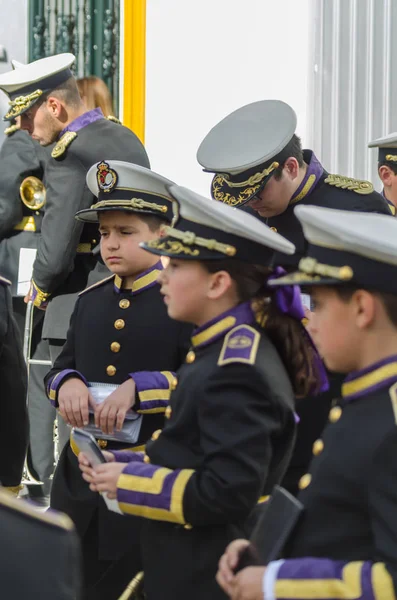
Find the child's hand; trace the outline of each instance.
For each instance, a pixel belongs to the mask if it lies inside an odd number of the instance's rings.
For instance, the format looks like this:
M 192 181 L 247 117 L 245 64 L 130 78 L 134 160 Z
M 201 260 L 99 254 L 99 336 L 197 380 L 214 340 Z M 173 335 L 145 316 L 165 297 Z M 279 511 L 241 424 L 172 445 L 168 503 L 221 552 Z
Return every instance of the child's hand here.
M 123 463 L 114 462 L 100 465 L 91 470 L 89 474 L 83 473 L 83 478 L 90 483 L 90 489 L 95 492 L 106 492 L 109 499 L 113 499 L 117 498 L 117 482 L 119 477 L 126 465 Z
M 72 377 L 63 383 L 60 388 L 58 395 L 58 399 L 59 411 L 64 421 L 74 427 L 82 427 L 88 424 L 89 416 L 89 404 L 95 409 L 95 403 L 88 388 L 82 380 L 76 377 Z
M 130 378 L 119 386 L 115 391 L 111 393 L 105 401 L 95 408 L 95 423 L 105 434 L 113 434 L 115 426 L 119 432 L 122 428 L 127 411 L 135 404 L 135 382 Z

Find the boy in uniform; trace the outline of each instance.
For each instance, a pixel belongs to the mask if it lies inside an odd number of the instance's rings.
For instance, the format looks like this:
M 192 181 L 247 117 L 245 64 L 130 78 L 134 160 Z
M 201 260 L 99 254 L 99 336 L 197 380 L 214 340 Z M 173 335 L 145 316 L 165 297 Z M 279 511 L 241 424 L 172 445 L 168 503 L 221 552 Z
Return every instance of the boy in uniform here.
M 173 201 L 167 190 L 170 181 L 144 168 L 126 162 L 108 160 L 94 165 L 88 172 L 87 183 L 92 193 L 98 196 L 98 203 L 78 213 L 78 219 L 91 223 L 99 222 L 102 258 L 114 275 L 81 292 L 73 313 L 66 343 L 45 381 L 49 398 L 59 410 L 66 422 L 73 426 L 81 427 L 89 425 L 89 407 L 94 413 L 100 447 L 108 449 L 140 448 L 162 424 L 171 386 L 176 386 L 175 372 L 184 360 L 190 341 L 190 326 L 169 319 L 157 280 L 163 267 L 160 260 L 139 247 L 141 241 L 158 237 L 161 225 L 173 221 Z M 86 598 L 117 598 L 140 566 L 138 520 L 125 518 L 107 510 L 104 500 L 90 490 L 81 477 L 76 456 L 78 449 L 69 443 L 61 455 L 53 482 L 51 506 L 68 514 L 74 521 L 83 543 L 84 566 Z M 126 413 L 132 409 L 141 416 L 139 436 L 135 441 L 120 437 Z M 100 404 L 94 403 L 99 394 L 108 397 Z
M 391 600 L 396 597 L 397 581 L 397 470 L 395 457 L 397 450 L 397 287 L 396 279 L 397 253 L 397 221 L 388 217 L 301 206 L 295 210 L 309 244 L 308 255 L 299 262 L 299 271 L 276 280 L 270 285 L 281 286 L 297 282 L 310 288 L 315 308 L 310 323 L 310 331 L 329 369 L 346 373 L 341 395 L 329 412 L 328 423 L 321 437 L 313 444 L 313 458 L 308 472 L 301 478 L 299 498 L 304 506 L 304 513 L 284 552 L 285 559 L 268 563 L 267 568 L 251 567 L 234 576 L 233 571 L 238 561 L 239 554 L 248 542 L 235 540 L 221 560 L 218 581 L 233 600 L 318 599 L 362 599 Z

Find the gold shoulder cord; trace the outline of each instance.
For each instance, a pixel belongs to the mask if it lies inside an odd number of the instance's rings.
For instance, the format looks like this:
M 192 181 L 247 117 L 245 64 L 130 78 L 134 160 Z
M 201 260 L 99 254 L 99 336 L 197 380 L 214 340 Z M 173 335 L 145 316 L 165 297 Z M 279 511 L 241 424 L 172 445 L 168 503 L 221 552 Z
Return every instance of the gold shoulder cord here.
M 61 157 L 65 152 L 70 145 L 77 137 L 77 133 L 75 132 L 67 131 L 59 140 L 51 152 L 51 156 L 56 159 Z
M 353 191 L 358 194 L 364 195 L 371 194 L 374 190 L 372 183 L 368 181 L 355 179 L 340 175 L 334 174 L 329 174 L 324 181 L 328 184 L 335 187 L 348 190 Z

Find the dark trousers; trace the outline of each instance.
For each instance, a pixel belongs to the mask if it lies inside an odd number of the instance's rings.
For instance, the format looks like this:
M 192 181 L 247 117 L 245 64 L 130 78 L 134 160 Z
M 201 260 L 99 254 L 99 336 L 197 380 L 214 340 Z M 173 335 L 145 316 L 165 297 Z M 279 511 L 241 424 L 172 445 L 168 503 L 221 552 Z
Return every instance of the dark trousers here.
M 29 486 L 29 492 L 33 496 L 49 495 L 51 486 L 51 478 L 54 471 L 55 454 L 54 441 L 54 421 L 56 417 L 56 411 L 50 403 L 46 395 L 43 380 L 50 367 L 42 365 L 31 365 L 29 371 L 28 400 L 28 407 L 30 427 L 29 455 L 28 457 L 30 470 L 37 479 L 43 482 L 43 486 L 33 485 Z M 49 361 L 50 357 L 48 341 L 41 339 L 44 315 L 44 311 L 34 308 L 33 319 L 33 325 L 31 339 L 31 358 Z M 24 336 L 26 307 L 22 297 L 13 297 L 13 304 L 14 313 L 22 340 Z M 69 429 L 59 417 L 58 428 L 59 449 L 63 447 L 69 437 Z
M 77 459 L 68 444 L 62 452 L 55 472 L 51 495 L 51 508 L 64 512 L 73 520 L 82 545 L 84 591 L 83 600 L 117 600 L 128 584 L 142 568 L 140 545 L 140 533 L 141 519 L 120 515 L 108 510 L 99 494 L 91 492 L 88 485 L 82 478 Z

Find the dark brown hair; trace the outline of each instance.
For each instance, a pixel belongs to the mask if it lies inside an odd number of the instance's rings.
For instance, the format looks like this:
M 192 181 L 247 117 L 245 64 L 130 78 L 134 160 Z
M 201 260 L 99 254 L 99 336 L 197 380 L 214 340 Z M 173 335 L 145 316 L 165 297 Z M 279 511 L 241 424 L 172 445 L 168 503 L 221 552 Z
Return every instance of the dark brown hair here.
M 365 290 L 378 297 L 381 301 L 385 309 L 387 315 L 389 319 L 393 326 L 397 328 L 397 296 L 393 294 L 371 290 Z M 349 302 L 356 291 L 360 289 L 366 289 L 353 286 L 336 286 L 331 289 L 334 289 L 340 299 L 344 302 Z
M 65 81 L 53 90 L 45 95 L 45 101 L 48 97 L 53 96 L 64 102 L 68 107 L 76 108 L 80 105 L 82 101 L 78 90 L 76 81 L 74 77 L 70 77 Z
M 279 154 L 275 156 L 272 160 L 278 162 L 280 166 L 275 170 L 274 176 L 277 181 L 281 178 L 283 169 L 286 161 L 288 158 L 292 157 L 296 159 L 301 169 L 304 165 L 303 152 L 300 139 L 295 133 L 291 140 Z
M 299 321 L 287 315 L 281 314 L 276 305 L 272 301 L 272 292 L 267 288 L 266 283 L 267 276 L 271 273 L 270 269 L 262 266 L 249 264 L 235 259 L 226 260 L 203 261 L 204 267 L 211 273 L 224 270 L 228 272 L 236 285 L 238 295 L 241 302 L 252 300 L 258 323 L 274 344 L 283 362 L 291 381 L 296 397 L 305 397 L 316 388 L 320 387 L 320 375 L 316 371 L 314 357 L 314 349 L 307 334 Z

